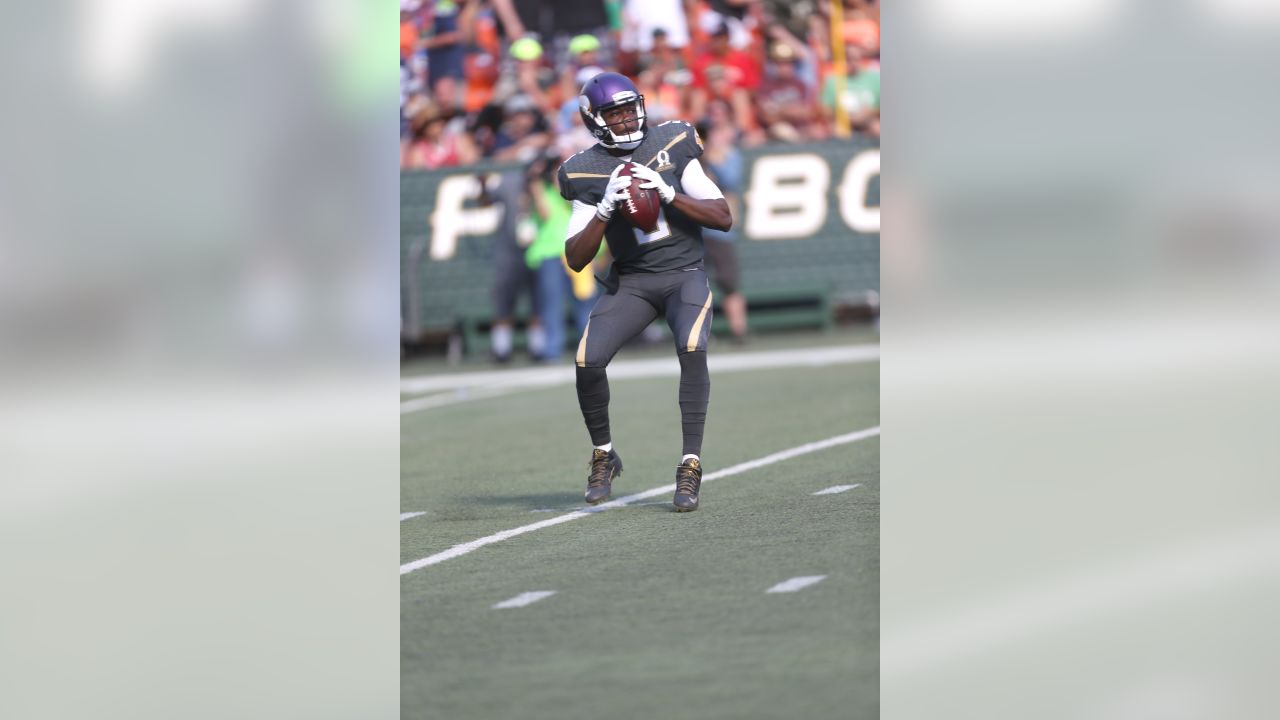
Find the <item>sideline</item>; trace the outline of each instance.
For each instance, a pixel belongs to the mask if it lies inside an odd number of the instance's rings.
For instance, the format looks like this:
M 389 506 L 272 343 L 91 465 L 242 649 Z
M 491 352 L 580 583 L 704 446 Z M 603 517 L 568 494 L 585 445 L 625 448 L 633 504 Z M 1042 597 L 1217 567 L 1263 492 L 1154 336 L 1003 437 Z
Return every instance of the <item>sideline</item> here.
M 400 407 L 401 415 L 471 400 L 495 397 L 516 391 L 574 384 L 576 376 L 574 365 L 526 368 L 515 370 L 497 370 L 402 378 L 400 388 L 401 394 L 426 396 L 402 401 Z M 733 372 L 791 367 L 815 367 L 876 361 L 880 360 L 880 347 L 877 343 L 846 346 L 797 348 L 785 350 L 712 354 L 708 358 L 708 368 L 713 375 Z M 679 362 L 674 356 L 661 358 L 617 361 L 610 364 L 608 370 L 609 380 L 615 380 L 679 376 Z

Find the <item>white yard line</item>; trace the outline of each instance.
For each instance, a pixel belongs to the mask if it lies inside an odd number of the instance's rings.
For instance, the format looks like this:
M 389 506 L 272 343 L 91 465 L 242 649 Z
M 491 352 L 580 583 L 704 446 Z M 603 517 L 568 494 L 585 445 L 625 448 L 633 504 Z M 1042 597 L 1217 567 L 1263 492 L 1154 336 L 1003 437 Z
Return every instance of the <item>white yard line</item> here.
M 410 519 L 414 517 L 420 516 L 425 514 L 425 512 L 405 512 L 400 514 L 400 522 Z
M 479 399 L 495 397 L 518 391 L 574 384 L 577 372 L 572 365 L 511 370 L 499 370 L 402 378 L 401 393 L 427 396 L 403 401 L 400 406 L 402 415 L 433 408 Z M 709 372 L 714 374 L 788 367 L 820 367 L 833 365 L 879 361 L 880 345 L 865 344 L 850 346 L 799 348 L 785 350 L 712 354 L 708 358 Z M 678 360 L 673 356 L 646 360 L 619 361 L 610 364 L 608 371 L 611 380 L 633 379 L 678 376 L 680 371 Z
M 839 485 L 831 487 L 810 494 L 813 495 L 822 495 L 837 494 L 860 487 L 860 484 L 852 484 L 850 485 Z
M 474 400 L 496 397 L 515 392 L 524 388 L 514 387 L 478 387 L 472 388 L 464 387 L 402 402 L 400 408 L 402 415 L 422 410 Z
M 535 513 L 562 512 L 574 511 L 581 506 L 574 507 L 550 508 L 535 509 L 528 511 Z M 630 503 L 628 507 L 638 507 L 660 505 L 667 505 L 671 503 L 668 499 L 661 501 Z M 583 511 L 590 511 L 592 508 L 584 508 Z
M 820 575 L 818 576 L 802 576 L 792 578 L 777 584 L 767 590 L 766 593 L 789 593 L 797 591 L 815 584 L 825 579 L 827 575 Z
M 400 572 L 402 576 L 416 570 L 467 554 L 479 548 L 530 532 L 578 519 L 613 508 L 621 507 L 637 501 L 673 492 L 676 486 L 672 483 L 542 521 L 504 531 L 469 542 L 460 544 L 439 553 L 401 565 Z M 703 477 L 703 483 L 742 473 L 812 452 L 880 435 L 880 426 L 872 428 L 845 434 L 798 446 L 711 473 Z
M 503 609 L 523 607 L 532 604 L 555 594 L 555 591 L 533 591 L 526 592 L 492 606 L 492 609 Z

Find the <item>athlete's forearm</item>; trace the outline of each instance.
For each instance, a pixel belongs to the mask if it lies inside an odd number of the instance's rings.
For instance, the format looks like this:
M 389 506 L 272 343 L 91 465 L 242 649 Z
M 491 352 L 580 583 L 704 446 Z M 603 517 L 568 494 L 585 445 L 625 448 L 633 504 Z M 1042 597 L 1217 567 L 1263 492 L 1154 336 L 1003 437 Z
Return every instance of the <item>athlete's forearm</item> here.
M 568 265 L 576 272 L 580 272 L 591 263 L 598 253 L 607 224 L 597 216 L 593 216 L 586 227 L 581 231 L 566 241 L 565 254 Z
M 729 230 L 732 226 L 732 217 L 727 200 L 720 198 L 698 200 L 682 193 L 676 193 L 670 205 L 696 222 L 705 227 L 723 231 Z

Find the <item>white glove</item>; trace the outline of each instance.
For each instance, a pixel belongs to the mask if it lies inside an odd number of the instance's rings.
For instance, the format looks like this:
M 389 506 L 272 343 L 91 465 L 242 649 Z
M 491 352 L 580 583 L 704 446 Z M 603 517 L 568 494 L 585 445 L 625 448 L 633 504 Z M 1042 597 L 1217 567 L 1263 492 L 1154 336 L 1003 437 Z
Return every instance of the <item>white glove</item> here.
M 659 173 L 648 167 L 632 162 L 632 175 L 646 181 L 640 188 L 653 188 L 658 192 L 663 203 L 669 203 L 673 200 L 676 193 L 675 189 L 664 181 Z
M 596 206 L 596 214 L 599 219 L 607 223 L 611 218 L 615 207 L 619 202 L 627 201 L 630 178 L 620 177 L 619 173 L 625 164 L 619 164 L 612 172 L 602 198 Z

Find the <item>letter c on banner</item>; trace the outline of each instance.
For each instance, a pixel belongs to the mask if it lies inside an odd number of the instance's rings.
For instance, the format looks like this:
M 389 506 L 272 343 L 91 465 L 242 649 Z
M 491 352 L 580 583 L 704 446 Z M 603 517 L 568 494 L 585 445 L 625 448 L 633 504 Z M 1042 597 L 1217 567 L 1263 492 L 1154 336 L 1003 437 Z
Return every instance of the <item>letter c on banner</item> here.
M 862 233 L 879 233 L 881 228 L 880 207 L 867 207 L 866 197 L 871 179 L 880 174 L 880 151 L 876 149 L 865 151 L 857 155 L 847 164 L 838 192 L 840 211 L 844 222 L 854 231 Z

